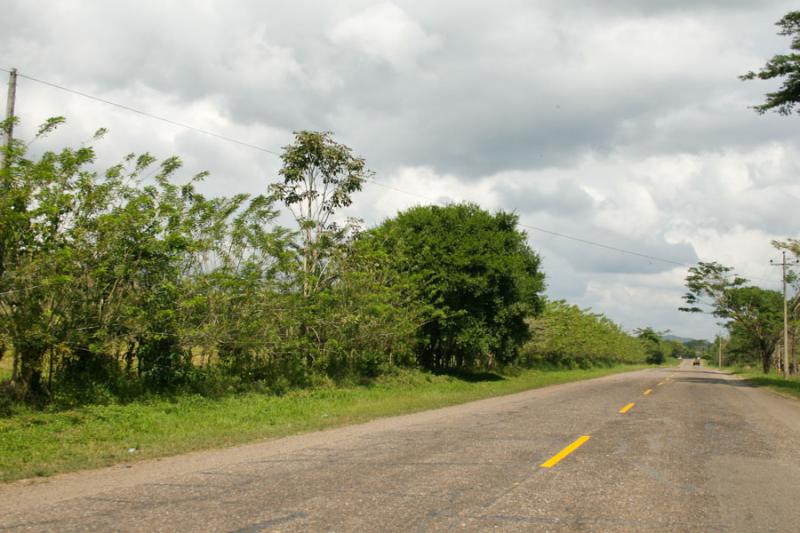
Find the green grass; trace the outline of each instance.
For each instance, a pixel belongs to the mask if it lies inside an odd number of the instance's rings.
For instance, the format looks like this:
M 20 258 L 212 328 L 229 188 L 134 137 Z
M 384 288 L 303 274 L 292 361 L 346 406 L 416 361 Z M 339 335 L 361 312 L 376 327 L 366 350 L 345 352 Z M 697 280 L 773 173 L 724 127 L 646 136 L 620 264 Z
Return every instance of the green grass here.
M 796 376 L 791 376 L 787 379 L 773 372 L 765 374 L 759 370 L 751 368 L 735 367 L 723 367 L 723 369 L 736 374 L 742 377 L 749 383 L 759 387 L 766 387 L 776 392 L 794 397 L 800 399 L 800 377 Z
M 479 380 L 433 375 L 418 372 L 405 372 L 370 386 L 331 388 L 292 392 L 282 397 L 251 393 L 216 399 L 193 396 L 135 402 L 125 405 L 97 405 L 59 412 L 17 411 L 12 417 L 0 418 L 0 481 L 7 481 L 182 453 L 193 450 L 222 447 L 253 441 L 361 422 L 376 418 L 430 409 L 554 384 L 592 378 L 646 367 L 629 365 L 585 370 L 524 371 L 519 376 Z

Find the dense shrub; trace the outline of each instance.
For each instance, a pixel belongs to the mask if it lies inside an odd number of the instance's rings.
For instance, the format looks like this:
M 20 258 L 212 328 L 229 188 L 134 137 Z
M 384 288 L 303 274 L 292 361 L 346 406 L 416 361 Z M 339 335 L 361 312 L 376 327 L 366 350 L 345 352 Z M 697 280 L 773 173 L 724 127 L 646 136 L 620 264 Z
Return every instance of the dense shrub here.
M 621 363 L 644 363 L 647 357 L 645 346 L 636 338 L 625 332 L 615 323 L 601 314 L 595 313 L 561 301 L 548 301 L 542 315 L 529 320 L 532 336 L 532 340 L 523 347 L 520 360 L 521 365 L 533 367 L 546 367 L 587 368 L 593 366 L 606 366 Z
M 420 365 L 430 370 L 487 368 L 514 363 L 520 347 L 528 339 L 529 331 L 525 319 L 538 313 L 542 304 L 540 293 L 544 288 L 539 258 L 528 246 L 526 235 L 517 229 L 517 215 L 503 212 L 491 214 L 472 204 L 455 204 L 444 207 L 434 206 L 420 206 L 405 211 L 364 234 L 359 241 L 362 247 L 384 253 L 397 276 L 406 280 L 413 299 L 421 303 L 424 319 L 416 334 L 416 349 Z

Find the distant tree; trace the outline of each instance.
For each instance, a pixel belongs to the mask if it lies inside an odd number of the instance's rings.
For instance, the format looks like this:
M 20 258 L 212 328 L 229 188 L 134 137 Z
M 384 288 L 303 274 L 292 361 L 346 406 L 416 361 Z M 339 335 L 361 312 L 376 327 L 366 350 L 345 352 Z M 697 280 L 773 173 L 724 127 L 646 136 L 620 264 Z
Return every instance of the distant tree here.
M 800 11 L 790 11 L 775 24 L 781 28 L 778 34 L 792 37 L 790 48 L 791 52 L 787 54 L 778 54 L 774 56 L 757 72 L 751 71 L 741 76 L 741 80 L 785 78 L 781 89 L 775 92 L 767 93 L 765 103 L 752 107 L 760 114 L 773 109 L 783 115 L 790 115 L 800 100 L 800 53 Z
M 292 144 L 284 147 L 281 157 L 283 164 L 280 174 L 284 181 L 270 185 L 270 191 L 275 198 L 283 202 L 289 209 L 297 222 L 302 238 L 302 283 L 304 296 L 309 296 L 320 288 L 331 276 L 326 267 L 330 264 L 327 260 L 334 246 L 345 238 L 348 229 L 330 221 L 331 217 L 339 208 L 350 206 L 352 194 L 360 190 L 363 184 L 372 174 L 366 167 L 364 158 L 353 156 L 350 148 L 333 140 L 331 132 L 298 131 Z
M 418 299 L 425 303 L 425 321 L 418 330 L 417 339 L 420 362 L 424 367 L 435 370 L 463 369 L 510 363 L 516 359 L 519 348 L 530 336 L 525 319 L 540 312 L 544 303 L 539 295 L 544 286 L 539 257 L 527 244 L 526 235 L 517 229 L 517 215 L 501 212 L 492 215 L 473 204 L 458 204 L 444 207 L 434 206 L 416 207 L 403 212 L 361 236 L 362 243 L 384 251 L 396 271 L 409 279 Z
M 765 373 L 769 371 L 772 355 L 780 339 L 782 328 L 782 293 L 746 285 L 747 280 L 729 273 L 733 270 L 715 262 L 707 263 L 700 262 L 696 267 L 690 267 L 686 282 L 688 292 L 683 296 L 689 307 L 678 308 L 686 312 L 708 312 L 717 317 L 727 320 L 726 326 L 731 332 L 748 338 L 747 344 L 760 359 Z
M 661 335 L 650 327 L 637 329 L 635 332 L 639 340 L 644 344 L 647 355 L 646 361 L 651 364 L 663 364 L 666 359 L 666 354 L 667 348 L 663 346 Z
M 698 340 L 694 339 L 683 343 L 690 352 L 689 356 L 693 357 L 700 356 L 703 354 L 705 354 L 712 344 L 705 340 Z
M 684 358 L 693 357 L 695 354 L 693 350 L 688 347 L 688 343 L 685 343 L 677 341 L 666 341 L 671 348 L 671 355 L 676 358 Z

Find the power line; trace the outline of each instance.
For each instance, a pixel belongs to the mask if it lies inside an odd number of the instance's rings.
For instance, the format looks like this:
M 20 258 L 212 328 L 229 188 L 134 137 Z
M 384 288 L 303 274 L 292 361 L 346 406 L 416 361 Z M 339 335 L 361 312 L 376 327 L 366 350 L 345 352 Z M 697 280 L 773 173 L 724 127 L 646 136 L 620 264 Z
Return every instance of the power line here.
M 89 99 L 122 109 L 153 119 L 213 137 L 242 146 L 278 156 L 281 156 L 278 152 L 224 135 L 190 125 L 144 111 L 122 104 L 98 97 L 78 90 L 73 89 L 51 82 L 43 80 L 24 74 L 18 74 L 19 77 L 54 88 Z M 3 72 L 11 72 L 9 69 L 0 68 Z
M 683 267 L 687 267 L 691 265 L 671 260 L 609 245 L 586 239 L 569 235 L 551 230 L 519 222 L 519 226 L 562 238 L 605 249 L 637 257 L 661 262 Z M 374 178 L 369 181 L 380 186 L 403 193 L 418 197 L 434 203 L 440 204 L 443 203 L 429 197 L 419 194 L 406 191 L 378 182 Z
M 535 226 L 518 222 L 519 226 L 580 243 L 585 244 L 620 253 L 682 267 L 687 268 L 691 267 L 692 265 L 660 257 L 642 253 L 578 237 Z M 405 194 L 417 197 L 436 204 L 443 205 L 443 202 L 439 201 L 427 196 L 417 193 L 403 190 L 396 187 L 385 184 L 371 178 L 369 181 L 379 186 Z M 751 280 L 779 284 L 774 280 L 750 276 L 744 274 L 737 274 Z

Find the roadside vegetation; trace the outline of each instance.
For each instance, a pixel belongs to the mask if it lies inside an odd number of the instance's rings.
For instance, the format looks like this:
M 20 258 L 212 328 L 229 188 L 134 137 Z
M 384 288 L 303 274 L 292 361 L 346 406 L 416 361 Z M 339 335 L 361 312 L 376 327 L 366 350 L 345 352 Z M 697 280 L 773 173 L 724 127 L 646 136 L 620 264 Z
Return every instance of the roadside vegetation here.
M 281 173 L 262 195 L 207 198 L 196 190 L 203 172 L 181 183 L 179 158 L 157 162 L 150 154 L 129 155 L 107 171 L 96 171 L 92 143 L 28 159 L 28 144 L 17 141 L 6 151 L 0 179 L 0 477 L 6 480 L 282 435 L 433 407 L 664 362 L 671 352 L 658 334 L 647 328 L 631 335 L 600 313 L 544 298 L 545 277 L 538 258 L 512 212 L 488 212 L 473 204 L 412 207 L 370 229 L 339 215 L 371 174 L 363 160 L 327 133 L 302 131 L 283 149 Z M 287 229 L 276 222 L 281 208 L 293 214 L 296 225 Z M 64 121 L 58 117 L 41 126 L 39 137 L 48 135 Z
M 195 395 L 183 395 L 172 398 L 156 397 L 127 404 L 91 405 L 55 412 L 21 409 L 11 418 L 0 418 L 0 482 L 163 456 L 201 449 L 229 446 L 266 438 L 273 438 L 367 421 L 375 418 L 426 410 L 530 389 L 638 369 L 646 366 L 618 365 L 614 367 L 552 371 L 526 370 L 513 375 L 475 374 L 468 376 L 437 375 L 416 370 L 406 370 L 376 380 L 369 386 L 332 386 L 288 392 L 285 396 L 245 393 L 216 399 Z
M 747 380 L 747 382 L 760 387 L 766 387 L 779 393 L 784 394 L 800 399 L 800 379 L 793 377 L 785 378 L 774 373 L 766 374 L 739 369 L 733 371 Z
M 215 396 L 252 391 L 274 394 L 331 383 L 348 384 L 371 380 L 399 369 L 417 368 L 434 372 L 503 371 L 521 366 L 570 367 L 642 362 L 648 358 L 646 346 L 597 314 L 544 301 L 544 276 L 537 253 L 530 248 L 514 213 L 490 213 L 473 204 L 413 207 L 371 229 L 337 216 L 371 175 L 364 160 L 323 132 L 302 131 L 283 149 L 281 175 L 258 196 L 204 197 L 195 188 L 203 173 L 180 183 L 177 157 L 158 162 L 150 155 L 130 155 L 103 173 L 93 169 L 95 153 L 91 144 L 27 158 L 27 144 L 17 141 L 5 155 L 0 214 L 0 354 L 12 376 L 2 384 L 2 409 L 8 411 L 17 402 L 42 408 L 68 408 L 85 404 L 124 403 L 155 394 L 195 394 Z M 297 226 L 286 229 L 275 222 L 281 208 L 292 213 Z M 48 135 L 64 121 L 57 117 L 41 127 L 38 137 Z
M 783 342 L 782 293 L 753 284 L 719 263 L 700 263 L 688 270 L 685 312 L 708 312 L 723 320 L 728 336 L 710 345 L 701 341 L 677 342 L 646 326 L 631 334 L 600 313 L 544 297 L 545 273 L 514 213 L 488 212 L 471 203 L 412 207 L 369 229 L 341 214 L 372 174 L 364 160 L 325 132 L 299 131 L 281 154 L 282 168 L 273 183 L 264 183 L 264 194 L 205 197 L 196 188 L 206 173 L 180 178 L 181 162 L 176 156 L 159 162 L 149 154 L 129 154 L 109 170 L 96 170 L 94 145 L 107 133 L 101 129 L 88 144 L 31 156 L 28 143 L 17 140 L 3 148 L 0 169 L 0 480 L 9 480 L 308 431 L 486 397 L 701 355 L 713 361 L 719 350 L 750 382 L 800 395 L 800 381 L 785 377 L 797 373 L 797 341 L 800 330 L 800 279 L 790 268 L 789 343 Z M 798 67 L 794 54 L 774 56 L 759 72 L 747 72 L 742 80 L 789 78 L 755 110 L 792 114 L 798 101 Z M 792 51 L 800 50 L 800 12 L 791 12 L 778 22 L 781 35 L 792 36 Z M 776 249 L 800 260 L 800 240 L 774 241 Z M 54 117 L 39 128 L 37 139 L 51 134 L 64 120 Z M 276 223 L 282 209 L 292 214 L 293 228 Z M 782 368 L 779 354 L 789 350 L 794 363 Z M 9 132 L 13 118 L 0 126 Z

